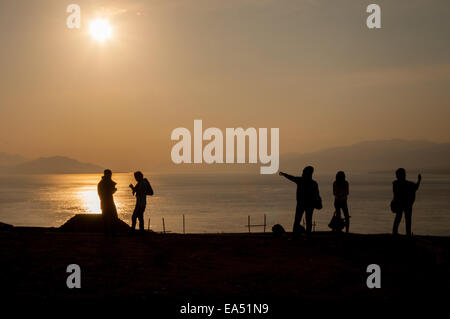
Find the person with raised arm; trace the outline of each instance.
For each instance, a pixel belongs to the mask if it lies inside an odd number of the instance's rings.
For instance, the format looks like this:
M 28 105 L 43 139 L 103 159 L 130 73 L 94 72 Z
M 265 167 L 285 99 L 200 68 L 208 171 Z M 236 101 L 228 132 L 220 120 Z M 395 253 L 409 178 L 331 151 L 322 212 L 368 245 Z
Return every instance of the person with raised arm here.
M 405 218 L 406 236 L 412 236 L 411 228 L 412 210 L 415 199 L 416 193 L 420 185 L 422 177 L 421 174 L 418 174 L 418 180 L 416 183 L 406 180 L 406 172 L 404 168 L 399 168 L 396 172 L 396 179 L 393 183 L 393 193 L 394 197 L 391 203 L 391 208 L 392 212 L 396 214 L 395 217 L 393 227 L 393 235 L 398 235 L 398 228 L 403 214 L 404 212 Z
M 322 209 L 322 203 L 319 192 L 319 188 L 317 182 L 312 179 L 314 169 L 312 166 L 308 166 L 303 169 L 302 176 L 293 176 L 280 171 L 278 174 L 297 184 L 297 189 L 296 196 L 297 202 L 293 228 L 293 236 L 296 237 L 301 229 L 300 224 L 304 213 L 305 214 L 306 220 L 306 233 L 310 235 L 312 228 L 312 218 L 314 209 Z

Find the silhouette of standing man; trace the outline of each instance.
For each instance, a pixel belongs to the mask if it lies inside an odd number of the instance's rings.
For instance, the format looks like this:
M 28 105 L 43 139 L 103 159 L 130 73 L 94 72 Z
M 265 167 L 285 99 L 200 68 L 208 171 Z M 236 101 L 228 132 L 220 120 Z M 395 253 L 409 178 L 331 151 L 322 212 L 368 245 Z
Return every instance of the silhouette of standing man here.
M 300 223 L 304 213 L 306 214 L 306 231 L 309 235 L 312 229 L 312 217 L 314 208 L 321 209 L 322 205 L 317 182 L 312 179 L 314 169 L 312 166 L 308 166 L 303 169 L 302 177 L 293 176 L 282 172 L 279 173 L 280 176 L 283 176 L 297 184 L 297 188 L 296 197 L 297 201 L 296 210 L 293 228 L 293 233 L 294 237 L 297 235 L 300 228 Z
M 111 236 L 115 235 L 114 225 L 117 218 L 117 212 L 113 197 L 113 195 L 116 191 L 116 183 L 111 179 L 112 175 L 112 171 L 108 169 L 104 170 L 104 175 L 101 180 L 98 184 L 97 188 L 101 203 L 102 217 L 104 225 L 105 236 L 113 235 Z
M 144 214 L 146 207 L 146 195 L 153 196 L 153 190 L 151 186 L 149 181 L 144 177 L 142 172 L 138 171 L 133 174 L 137 182 L 137 183 L 134 187 L 131 183 L 129 186 L 132 190 L 132 194 L 136 196 L 136 205 L 132 217 L 132 230 L 135 230 L 136 224 L 136 220 L 139 219 L 139 228 L 141 232 L 144 231 Z
M 418 174 L 418 179 L 417 183 L 406 180 L 406 172 L 404 168 L 399 168 L 396 172 L 396 178 L 398 179 L 393 182 L 393 189 L 394 197 L 391 203 L 391 209 L 396 215 L 394 221 L 393 230 L 393 234 L 396 235 L 398 234 L 398 228 L 402 217 L 403 211 L 405 216 L 406 235 L 411 237 L 411 229 L 412 209 L 415 199 L 415 195 L 420 185 L 421 179 L 422 179 L 421 174 Z

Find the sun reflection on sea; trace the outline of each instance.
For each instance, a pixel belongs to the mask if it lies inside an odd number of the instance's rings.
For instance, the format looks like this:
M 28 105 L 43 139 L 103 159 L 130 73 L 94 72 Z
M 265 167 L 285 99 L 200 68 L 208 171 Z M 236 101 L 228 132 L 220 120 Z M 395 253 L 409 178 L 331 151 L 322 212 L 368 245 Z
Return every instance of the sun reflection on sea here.
M 78 193 L 78 195 L 80 199 L 85 212 L 85 213 L 94 214 L 100 214 L 101 212 L 100 205 L 100 201 L 97 192 L 96 187 L 83 187 Z

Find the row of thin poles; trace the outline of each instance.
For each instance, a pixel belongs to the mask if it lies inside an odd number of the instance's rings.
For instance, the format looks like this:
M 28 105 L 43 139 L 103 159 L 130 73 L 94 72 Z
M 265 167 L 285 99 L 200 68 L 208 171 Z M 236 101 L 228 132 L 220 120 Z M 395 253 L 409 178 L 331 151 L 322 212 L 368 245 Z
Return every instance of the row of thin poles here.
M 262 224 L 251 224 L 251 218 L 249 214 L 248 217 L 248 222 L 246 227 L 248 227 L 248 232 L 251 233 L 251 227 L 263 227 L 263 231 L 265 234 L 266 230 L 267 223 L 266 220 L 266 214 L 264 214 L 264 223 Z
M 266 214 L 264 214 L 264 223 L 262 224 L 256 224 L 252 225 L 251 222 L 251 218 L 249 214 L 248 217 L 248 224 L 245 226 L 248 227 L 248 232 L 251 233 L 251 227 L 263 227 L 263 231 L 265 234 L 266 230 L 267 222 Z M 187 233 L 186 232 L 186 227 L 185 216 L 183 213 L 182 218 L 183 234 Z M 162 221 L 163 233 L 165 234 L 166 232 L 165 221 L 164 217 L 162 217 Z M 150 216 L 148 219 L 148 230 L 150 230 Z
M 186 227 L 185 227 L 186 225 L 185 220 L 185 216 L 183 213 L 182 217 L 183 223 L 183 234 L 187 233 L 185 231 Z M 163 231 L 164 235 L 166 232 L 165 224 L 165 220 L 163 216 L 162 218 L 162 223 Z M 148 229 L 150 232 L 150 216 L 148 219 Z

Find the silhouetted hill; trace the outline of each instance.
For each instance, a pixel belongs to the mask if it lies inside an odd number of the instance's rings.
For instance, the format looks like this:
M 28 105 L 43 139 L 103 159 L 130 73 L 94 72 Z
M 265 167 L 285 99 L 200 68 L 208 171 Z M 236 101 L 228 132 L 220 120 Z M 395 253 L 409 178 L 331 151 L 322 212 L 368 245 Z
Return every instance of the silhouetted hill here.
M 341 170 L 374 172 L 379 171 L 391 171 L 399 167 L 403 167 L 407 169 L 434 172 L 449 172 L 450 166 L 450 143 L 436 143 L 425 141 L 409 141 L 397 139 L 393 140 L 368 141 L 348 146 L 331 148 L 316 152 L 304 154 L 289 154 L 281 157 L 280 162 L 280 170 L 299 170 L 307 165 L 313 165 L 319 171 L 331 171 Z
M 0 230 L 9 230 L 13 228 L 14 226 L 12 225 L 0 222 Z
M 103 171 L 102 167 L 93 164 L 80 162 L 76 160 L 70 158 L 59 156 L 55 156 L 51 157 L 41 158 L 34 160 L 30 161 L 11 167 L 10 171 L 11 173 L 30 174 L 54 174 L 77 173 L 98 173 Z
M 77 214 L 70 219 L 59 228 L 63 231 L 74 232 L 104 232 L 104 226 L 101 214 Z M 119 219 L 115 220 L 115 228 L 117 232 L 125 231 L 129 231 L 130 227 L 126 223 Z

